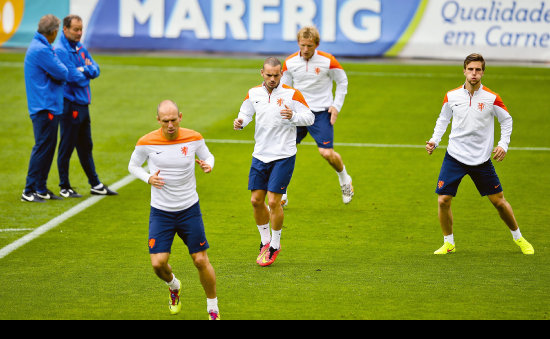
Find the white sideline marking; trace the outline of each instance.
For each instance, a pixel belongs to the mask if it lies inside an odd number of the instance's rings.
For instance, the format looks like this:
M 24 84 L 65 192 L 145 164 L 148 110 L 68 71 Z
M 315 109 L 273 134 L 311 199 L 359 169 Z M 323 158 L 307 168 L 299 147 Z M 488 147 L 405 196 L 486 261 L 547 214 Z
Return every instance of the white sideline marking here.
M 43 234 L 49 231 L 70 218 L 105 198 L 107 196 L 92 196 L 69 210 L 51 220 L 45 224 L 35 229 L 30 233 L 22 237 L 1 249 L 0 250 L 0 260 L 22 246 L 37 238 Z M 133 175 L 129 175 L 109 187 L 115 190 L 122 188 L 136 179 Z
M 35 229 L 30 233 L 1 249 L 0 250 L 0 260 L 20 247 L 37 238 L 73 216 L 93 205 L 106 196 L 92 196 L 86 200 L 45 224 Z M 335 146 L 348 147 L 381 148 L 424 148 L 424 145 L 390 144 L 358 143 L 335 143 Z M 206 139 L 206 143 L 244 144 L 254 144 L 253 140 L 216 139 Z M 133 175 L 129 175 L 111 186 L 115 190 L 125 186 L 136 179 Z M 549 147 L 510 147 L 509 150 L 528 151 L 550 151 Z M 0 229 L 0 232 L 21 231 L 26 231 L 32 229 Z M 302 145 L 317 146 L 315 142 L 303 142 Z M 446 148 L 446 145 L 440 145 L 439 148 Z
M 0 233 L 5 232 L 14 232 L 31 231 L 35 229 L 33 228 L 22 228 L 18 229 L 16 228 L 12 228 L 10 229 L 0 229 Z
M 132 71 L 145 70 L 153 72 L 186 73 L 214 73 L 237 74 L 259 74 L 259 70 L 248 68 L 226 68 L 204 67 L 168 66 L 140 65 L 123 65 L 103 64 L 101 69 Z M 411 78 L 456 78 L 458 74 L 452 73 L 435 73 L 395 72 L 361 71 L 345 71 L 349 75 L 375 77 L 388 77 Z M 534 80 L 545 81 L 550 80 L 550 76 L 542 75 L 520 75 L 522 74 L 507 75 L 491 74 L 490 77 L 494 79 Z M 23 62 L 13 62 L 5 61 L 0 63 L 0 66 L 12 68 L 24 68 Z
M 339 143 L 337 142 L 333 145 L 343 147 L 352 147 L 375 148 L 421 148 L 421 149 L 425 148 L 425 145 L 396 144 L 386 144 L 364 143 Z M 244 140 L 222 139 L 206 139 L 205 141 L 208 143 L 217 143 L 240 144 L 255 144 L 254 140 Z M 509 150 L 528 151 L 550 151 L 550 147 L 509 147 Z M 301 145 L 316 146 L 316 142 L 302 142 Z M 442 148 L 444 149 L 448 146 L 441 145 L 437 148 Z

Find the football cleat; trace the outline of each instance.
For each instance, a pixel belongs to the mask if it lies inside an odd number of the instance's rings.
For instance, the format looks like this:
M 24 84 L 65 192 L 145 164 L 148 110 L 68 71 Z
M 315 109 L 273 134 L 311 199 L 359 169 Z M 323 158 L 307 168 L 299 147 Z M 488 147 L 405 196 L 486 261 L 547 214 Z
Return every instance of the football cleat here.
M 106 185 L 103 185 L 103 187 L 99 189 L 97 189 L 91 188 L 91 194 L 94 195 L 102 195 L 109 196 L 118 195 L 118 193 L 109 189 Z
M 287 207 L 288 203 L 288 198 L 287 194 L 283 194 L 281 201 L 281 206 L 284 207 L 282 208 Z
M 218 312 L 210 311 L 209 314 L 208 320 L 221 320 L 220 316 Z
M 32 192 L 30 193 L 23 193 L 21 197 L 21 201 L 24 202 L 35 202 L 42 203 L 46 202 L 46 201 L 38 196 L 37 193 Z
M 455 245 L 452 244 L 448 242 L 444 242 L 443 246 L 434 252 L 434 254 L 439 255 L 443 255 L 448 254 L 455 253 L 456 250 Z
M 63 200 L 62 198 L 54 194 L 51 190 L 47 190 L 47 192 L 45 193 L 36 193 L 38 197 L 39 197 L 44 200 Z
M 169 305 L 169 309 L 171 314 L 174 315 L 178 314 L 181 310 L 182 309 L 182 305 L 180 301 L 180 293 L 181 289 L 179 290 L 173 290 L 169 289 L 170 293 Z
M 261 265 L 262 259 L 264 256 L 265 258 L 265 252 L 267 252 L 268 251 L 270 247 L 270 243 L 268 241 L 268 243 L 264 245 L 261 242 L 260 245 L 260 249 L 259 254 L 257 258 L 256 262 Z
M 348 204 L 351 202 L 354 195 L 354 189 L 352 184 L 351 177 L 350 176 L 350 180 L 349 184 L 347 184 L 341 185 L 342 195 L 342 197 L 344 204 Z
M 281 249 L 282 248 L 276 249 L 274 249 L 274 248 L 270 246 L 268 250 L 264 252 L 264 254 L 260 259 L 258 263 L 259 265 L 264 267 L 273 264 L 273 263 L 277 257 Z
M 534 254 L 534 250 L 533 246 L 524 238 L 522 237 L 519 239 L 514 241 L 520 248 L 523 254 L 525 254 L 529 255 Z
M 71 188 L 64 188 L 60 190 L 60 195 L 65 198 L 80 198 L 83 196 L 79 194 Z

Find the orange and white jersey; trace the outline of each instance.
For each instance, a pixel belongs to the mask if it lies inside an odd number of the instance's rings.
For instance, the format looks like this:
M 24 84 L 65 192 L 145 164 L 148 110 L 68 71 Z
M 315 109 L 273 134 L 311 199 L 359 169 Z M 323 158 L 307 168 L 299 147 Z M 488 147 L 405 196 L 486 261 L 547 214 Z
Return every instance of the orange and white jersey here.
M 180 128 L 178 139 L 170 141 L 163 136 L 161 129 L 152 132 L 140 138 L 131 157 L 128 169 L 135 176 L 145 182 L 149 183 L 149 178 L 160 170 L 159 176 L 164 179 L 165 185 L 160 189 L 151 186 L 151 206 L 164 211 L 173 212 L 184 210 L 195 204 L 199 199 L 196 189 L 195 168 L 195 156 L 214 167 L 214 157 L 209 151 L 201 134 L 192 130 Z M 146 171 L 142 166 L 147 161 L 149 171 Z
M 249 90 L 247 95 L 240 109 L 238 117 L 243 119 L 243 127 L 247 126 L 253 119 L 254 114 L 256 114 L 255 134 L 255 145 L 253 156 L 262 162 L 266 163 L 285 158 L 291 157 L 297 153 L 296 140 L 296 126 L 309 126 L 314 123 L 315 117 L 309 108 L 303 96 L 299 91 L 281 83 L 270 94 L 264 85 L 258 86 Z M 291 120 L 283 119 L 280 113 L 287 105 L 293 112 L 293 116 Z
M 288 57 L 284 62 L 282 83 L 295 88 L 301 91 L 313 112 L 325 111 L 333 105 L 339 112 L 342 109 L 347 92 L 348 84 L 348 78 L 343 68 L 333 55 L 324 52 L 316 50 L 314 55 L 309 60 L 305 60 L 299 52 Z M 337 83 L 333 99 L 333 82 Z
M 472 96 L 464 85 L 456 89 L 449 91 L 444 98 L 443 106 L 435 127 L 431 141 L 438 145 L 452 118 L 452 124 L 447 151 L 453 157 L 464 164 L 474 166 L 484 163 L 490 158 L 494 145 L 494 120 L 496 116 L 501 126 L 501 137 L 498 145 L 507 151 L 512 131 L 513 120 L 500 96 L 482 85 Z

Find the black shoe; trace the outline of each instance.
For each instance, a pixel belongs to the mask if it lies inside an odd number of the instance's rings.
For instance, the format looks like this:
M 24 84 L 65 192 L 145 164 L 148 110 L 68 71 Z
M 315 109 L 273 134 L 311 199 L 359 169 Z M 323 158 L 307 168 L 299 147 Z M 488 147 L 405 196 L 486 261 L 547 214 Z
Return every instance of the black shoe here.
M 97 189 L 91 188 L 91 194 L 94 195 L 102 195 L 109 196 L 118 195 L 118 193 L 109 189 L 106 185 L 103 185 L 103 187 L 99 189 Z
M 52 191 L 48 190 L 47 191 L 46 193 L 36 193 L 38 197 L 39 197 L 44 200 L 62 200 L 64 199 L 54 194 Z
M 60 195 L 65 198 L 80 198 L 83 196 L 79 194 L 71 188 L 64 188 L 60 190 Z
M 46 202 L 45 200 L 39 197 L 36 193 L 32 192 L 30 193 L 23 193 L 21 197 L 21 201 L 24 202 L 35 202 L 42 203 Z

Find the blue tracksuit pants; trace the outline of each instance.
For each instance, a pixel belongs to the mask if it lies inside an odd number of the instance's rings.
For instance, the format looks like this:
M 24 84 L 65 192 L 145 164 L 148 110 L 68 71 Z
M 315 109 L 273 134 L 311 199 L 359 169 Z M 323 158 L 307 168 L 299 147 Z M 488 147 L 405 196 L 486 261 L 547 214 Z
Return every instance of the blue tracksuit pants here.
M 47 180 L 55 152 L 59 122 L 59 116 L 54 115 L 48 111 L 44 110 L 32 115 L 31 118 L 33 125 L 35 144 L 32 149 L 26 181 L 25 194 L 35 192 L 43 194 L 47 192 Z
M 96 172 L 95 166 L 92 154 L 93 145 L 91 131 L 91 123 L 88 105 L 80 105 L 64 99 L 64 110 L 60 120 L 60 131 L 61 138 L 59 146 L 57 162 L 58 166 L 60 181 L 60 189 L 72 187 L 69 180 L 69 169 L 70 159 L 75 148 L 76 148 L 81 165 L 88 178 L 89 184 L 93 187 L 99 185 L 100 181 Z

